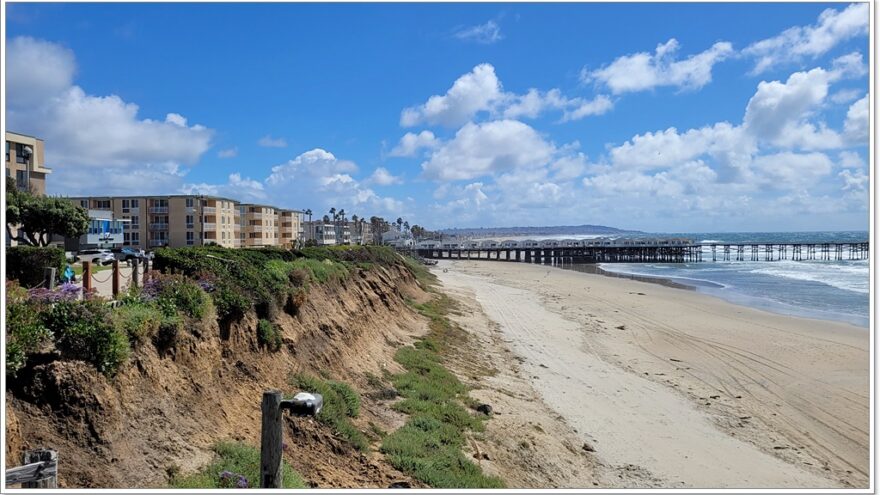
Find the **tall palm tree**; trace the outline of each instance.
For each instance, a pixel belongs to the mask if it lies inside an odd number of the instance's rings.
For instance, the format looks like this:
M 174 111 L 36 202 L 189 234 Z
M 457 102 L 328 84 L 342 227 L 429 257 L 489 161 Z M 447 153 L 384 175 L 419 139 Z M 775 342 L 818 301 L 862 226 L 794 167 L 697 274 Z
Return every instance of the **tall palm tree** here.
M 360 239 L 360 233 L 358 230 L 358 222 L 359 218 L 358 215 L 354 214 L 353 216 L 352 214 L 352 219 L 353 225 L 357 234 L 358 239 Z M 360 242 L 362 243 L 362 239 Z
M 398 226 L 398 230 L 400 231 L 402 227 L 403 221 L 401 217 L 398 217 L 397 221 L 396 219 L 396 223 Z

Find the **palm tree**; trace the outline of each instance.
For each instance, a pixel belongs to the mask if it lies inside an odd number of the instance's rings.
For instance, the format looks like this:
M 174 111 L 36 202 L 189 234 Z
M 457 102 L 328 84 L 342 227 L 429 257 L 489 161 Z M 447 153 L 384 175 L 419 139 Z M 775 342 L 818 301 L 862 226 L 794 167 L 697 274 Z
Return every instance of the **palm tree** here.
M 312 215 L 313 213 L 311 209 L 306 209 L 303 213 L 309 217 L 309 223 L 311 223 L 312 219 Z
M 328 215 L 324 215 L 323 217 L 323 221 L 325 224 L 330 222 L 330 219 Z
M 400 231 L 402 227 L 403 222 L 402 218 L 398 217 L 397 221 L 396 219 L 396 223 L 398 226 L 398 230 Z
M 355 229 L 355 232 L 357 232 L 357 236 L 360 240 L 360 233 L 358 230 L 358 222 L 359 218 L 358 215 L 354 214 L 353 216 L 352 214 L 352 219 L 353 225 Z M 362 243 L 362 239 L 360 242 Z

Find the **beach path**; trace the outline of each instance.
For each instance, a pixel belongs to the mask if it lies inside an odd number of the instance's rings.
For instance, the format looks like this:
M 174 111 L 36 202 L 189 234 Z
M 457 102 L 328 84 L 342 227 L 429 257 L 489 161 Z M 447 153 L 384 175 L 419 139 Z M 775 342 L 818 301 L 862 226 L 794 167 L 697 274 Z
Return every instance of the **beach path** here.
M 435 270 L 445 287 L 471 292 L 488 317 L 495 322 L 513 351 L 524 359 L 522 367 L 548 407 L 564 417 L 595 448 L 597 457 L 612 465 L 634 465 L 646 470 L 670 487 L 744 487 L 761 488 L 866 486 L 868 433 L 867 344 L 866 331 L 837 324 L 780 316 L 740 307 L 707 296 L 651 284 L 523 264 L 445 262 Z M 827 330 L 843 330 L 842 337 Z

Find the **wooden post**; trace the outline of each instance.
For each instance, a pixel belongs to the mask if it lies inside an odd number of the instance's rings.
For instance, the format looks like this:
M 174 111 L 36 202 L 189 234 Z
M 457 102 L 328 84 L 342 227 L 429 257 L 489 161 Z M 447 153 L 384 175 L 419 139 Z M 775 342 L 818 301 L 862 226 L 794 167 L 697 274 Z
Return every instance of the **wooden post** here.
M 56 274 L 56 267 L 46 267 L 44 270 L 44 284 L 45 288 L 50 289 L 50 290 L 55 288 Z
M 23 464 L 28 464 L 40 462 L 54 461 L 57 467 L 57 452 L 53 450 L 42 449 L 40 450 L 26 451 L 23 456 Z M 22 488 L 57 488 L 57 475 L 55 475 L 38 481 L 21 483 Z
M 84 292 L 92 291 L 91 266 L 91 262 L 87 261 L 82 262 L 83 269 L 82 278 Z
M 269 390 L 264 392 L 261 406 L 262 414 L 261 435 L 260 488 L 281 488 L 282 484 L 282 412 L 281 408 L 282 394 L 277 390 Z
M 114 259 L 112 263 L 112 294 L 114 299 L 117 297 L 120 291 L 120 267 L 118 259 Z
M 140 259 L 136 257 L 132 259 L 132 286 L 136 288 L 139 286 L 139 271 Z

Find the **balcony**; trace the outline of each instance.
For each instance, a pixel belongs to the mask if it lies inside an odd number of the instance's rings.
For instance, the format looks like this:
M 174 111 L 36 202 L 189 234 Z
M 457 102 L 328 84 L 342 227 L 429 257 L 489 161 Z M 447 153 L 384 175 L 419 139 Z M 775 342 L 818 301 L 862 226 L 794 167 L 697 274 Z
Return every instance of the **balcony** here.
M 261 213 L 255 213 L 248 212 L 247 215 L 249 218 L 256 219 L 263 219 L 263 214 Z
M 149 245 L 152 247 L 160 247 L 165 245 L 169 242 L 168 241 L 167 239 L 154 239 L 150 240 Z
M 206 230 L 216 230 L 217 224 L 215 223 L 202 223 L 203 229 Z
M 250 231 L 255 232 L 263 232 L 263 226 L 261 225 L 248 225 L 247 227 Z
M 149 209 L 150 213 L 168 213 L 170 209 L 166 206 L 154 206 Z
M 210 207 L 206 206 L 202 208 L 203 213 L 206 214 L 215 214 L 216 212 L 216 207 Z
M 150 230 L 155 230 L 153 231 L 160 230 L 168 230 L 169 224 L 167 223 L 151 223 L 150 226 Z

